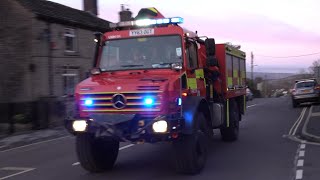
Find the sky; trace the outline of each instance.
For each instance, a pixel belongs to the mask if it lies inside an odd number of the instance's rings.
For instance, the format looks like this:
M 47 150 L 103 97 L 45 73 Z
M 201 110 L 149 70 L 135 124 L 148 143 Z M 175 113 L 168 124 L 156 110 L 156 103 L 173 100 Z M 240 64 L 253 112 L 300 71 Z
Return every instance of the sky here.
M 215 38 L 217 43 L 231 42 L 232 44 L 241 45 L 241 49 L 247 53 L 247 67 L 249 72 L 251 63 L 250 56 L 252 51 L 254 55 L 254 71 L 259 72 L 296 73 L 306 70 L 311 66 L 312 62 L 320 58 L 320 15 L 319 10 L 320 4 L 320 0 L 267 0 L 263 1 L 245 0 L 230 0 L 226 1 L 220 0 L 137 0 L 98 0 L 99 12 L 99 17 L 114 22 L 119 22 L 118 13 L 120 9 L 120 4 L 124 4 L 133 12 L 133 16 L 137 15 L 138 11 L 142 8 L 149 7 L 156 7 L 164 16 L 169 17 L 179 16 L 184 18 L 184 22 L 181 26 L 193 31 L 197 30 L 199 35 Z M 82 0 L 50 0 L 52 1 L 82 10 Z M 319 53 L 314 55 L 288 58 L 274 58 L 277 57 L 285 57 L 310 54 Z

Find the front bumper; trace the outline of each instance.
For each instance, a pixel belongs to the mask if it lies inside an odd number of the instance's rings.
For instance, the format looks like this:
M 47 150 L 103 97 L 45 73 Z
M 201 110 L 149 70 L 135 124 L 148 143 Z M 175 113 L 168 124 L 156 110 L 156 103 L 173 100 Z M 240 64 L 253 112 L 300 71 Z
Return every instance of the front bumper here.
M 93 114 L 86 118 L 81 118 L 65 119 L 65 125 L 66 129 L 72 134 L 75 135 L 79 133 L 92 133 L 99 137 L 100 136 L 108 136 L 119 140 L 125 142 L 139 142 L 143 141 L 151 143 L 161 141 L 166 141 L 171 139 L 177 135 L 180 131 L 181 127 L 181 122 L 183 122 L 179 116 L 159 116 L 155 118 L 150 119 L 141 117 L 136 114 Z M 166 120 L 168 125 L 167 132 L 163 133 L 155 133 L 152 128 L 152 124 L 159 120 Z M 86 120 L 87 124 L 88 124 L 87 129 L 83 132 L 77 132 L 73 130 L 72 123 L 77 120 Z

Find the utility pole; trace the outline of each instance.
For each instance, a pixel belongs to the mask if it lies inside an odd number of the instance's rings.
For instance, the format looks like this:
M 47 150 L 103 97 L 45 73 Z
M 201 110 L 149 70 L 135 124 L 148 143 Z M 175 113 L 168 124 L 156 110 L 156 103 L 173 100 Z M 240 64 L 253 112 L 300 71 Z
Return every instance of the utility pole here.
M 254 61 L 254 56 L 252 51 L 251 54 L 251 74 L 252 86 L 255 86 L 254 85 L 253 73 Z M 253 88 L 254 87 L 252 87 L 252 88 Z
M 268 87 L 267 75 L 265 75 L 264 80 L 264 94 L 267 99 L 267 93 L 268 95 L 267 90 L 268 92 L 267 85 Z

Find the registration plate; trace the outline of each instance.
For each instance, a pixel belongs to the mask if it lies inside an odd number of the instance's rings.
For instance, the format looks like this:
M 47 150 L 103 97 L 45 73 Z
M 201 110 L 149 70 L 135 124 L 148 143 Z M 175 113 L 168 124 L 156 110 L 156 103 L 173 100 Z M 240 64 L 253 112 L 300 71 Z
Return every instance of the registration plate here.
M 129 36 L 138 36 L 149 35 L 153 35 L 154 33 L 154 29 L 150 28 L 146 29 L 132 30 L 129 32 Z
M 312 91 L 309 90 L 302 90 L 303 93 L 308 93 Z

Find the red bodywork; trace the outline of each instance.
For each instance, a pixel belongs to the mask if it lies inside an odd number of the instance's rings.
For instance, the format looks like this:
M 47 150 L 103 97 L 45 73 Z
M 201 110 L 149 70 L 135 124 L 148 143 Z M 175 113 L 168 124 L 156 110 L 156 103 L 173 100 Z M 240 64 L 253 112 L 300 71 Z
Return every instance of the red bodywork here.
M 195 78 L 195 73 L 192 73 L 192 69 L 187 68 L 186 54 L 182 53 L 183 55 L 184 66 L 182 70 L 178 71 L 170 69 L 127 70 L 110 72 L 105 72 L 99 75 L 95 75 L 85 80 L 78 85 L 76 89 L 76 97 L 79 107 L 80 117 L 88 117 L 88 113 L 136 113 L 141 114 L 147 117 L 154 117 L 158 115 L 175 113 L 179 112 L 180 107 L 176 105 L 177 100 L 180 96 L 180 77 L 185 73 L 187 74 L 187 78 Z M 220 66 L 220 76 L 222 84 L 222 90 L 226 98 L 229 98 L 246 95 L 245 88 L 236 90 L 227 90 L 226 79 L 226 53 L 224 44 L 216 45 L 216 56 L 218 59 Z M 196 35 L 176 25 L 169 25 L 166 27 L 154 27 L 154 34 L 151 36 L 177 35 L 181 36 L 182 46 L 182 52 L 184 52 L 186 48 L 185 37 L 187 33 L 191 37 Z M 130 30 L 113 31 L 105 33 L 103 37 L 103 41 L 110 39 L 118 39 L 133 38 L 128 35 Z M 117 109 L 113 107 L 111 98 L 116 94 L 125 94 L 127 101 L 127 107 L 123 109 Z M 206 64 L 206 49 L 204 44 L 198 43 L 198 69 L 203 69 Z M 202 79 L 197 79 L 197 91 L 182 90 L 192 96 L 201 96 L 206 97 L 206 89 Z M 156 97 L 156 105 L 152 108 L 144 108 L 139 99 L 150 95 Z M 83 100 L 88 97 L 100 102 L 93 107 L 87 107 L 83 105 L 84 101 Z M 221 92 L 221 84 L 217 83 L 214 84 L 216 91 Z
M 230 76 L 230 72 L 228 72 L 226 65 L 226 54 L 227 56 L 226 45 L 224 44 L 217 44 L 216 47 L 216 56 L 219 62 L 220 68 L 218 69 L 220 69 L 222 84 L 223 91 L 226 96 L 227 99 L 232 98 L 240 96 L 246 95 L 246 87 L 244 86 L 240 88 L 230 89 L 228 89 L 227 84 L 227 74 L 229 73 Z M 240 70 L 238 73 L 238 77 L 241 77 Z M 218 88 L 217 84 L 216 87 L 217 88 Z M 244 82 L 243 82 L 244 84 L 246 83 Z M 243 81 L 245 78 L 244 76 L 244 78 Z

